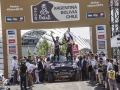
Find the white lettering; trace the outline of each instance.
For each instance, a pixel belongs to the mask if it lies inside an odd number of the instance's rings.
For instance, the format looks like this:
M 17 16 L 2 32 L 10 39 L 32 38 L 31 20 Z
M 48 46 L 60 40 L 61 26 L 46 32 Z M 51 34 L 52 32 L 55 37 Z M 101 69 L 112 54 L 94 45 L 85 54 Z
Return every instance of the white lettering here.
M 51 19 L 50 15 L 45 16 L 39 15 L 39 20 L 51 20 Z
M 90 2 L 90 4 L 86 6 L 89 7 L 100 7 L 105 6 L 99 2 Z
M 71 10 L 67 11 L 61 11 L 61 14 L 76 14 L 78 12 L 75 10 Z
M 24 9 L 19 7 L 19 6 L 14 5 L 10 5 L 10 7 L 5 10 L 10 11 L 22 11 Z
M 77 15 L 66 15 L 66 17 L 67 19 L 72 18 L 78 18 Z
M 54 7 L 54 10 L 60 10 L 73 9 L 77 9 L 77 8 L 76 4 L 75 6 L 60 6 Z

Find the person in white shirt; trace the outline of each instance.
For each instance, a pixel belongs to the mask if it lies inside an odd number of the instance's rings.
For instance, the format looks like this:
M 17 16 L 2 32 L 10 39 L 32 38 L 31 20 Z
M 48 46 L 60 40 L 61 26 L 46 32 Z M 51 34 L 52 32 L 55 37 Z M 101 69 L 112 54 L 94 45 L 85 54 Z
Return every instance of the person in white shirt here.
M 107 65 L 106 64 L 106 57 L 104 53 L 102 55 L 103 60 L 103 64 Z
M 77 56 L 75 55 L 74 54 L 73 60 L 73 64 L 76 64 L 76 66 L 79 60 Z
M 30 65 L 29 59 L 27 59 L 26 62 L 27 70 Z
M 92 69 L 93 74 L 92 72 L 94 80 L 96 80 L 97 72 L 96 74 L 97 70 L 96 67 L 98 64 L 96 60 L 95 61 L 95 57 L 94 54 L 91 54 L 91 63 L 93 71 Z
M 18 61 L 16 56 L 14 56 L 12 62 L 12 66 L 14 74 L 13 81 L 14 84 L 17 84 L 17 79 L 18 67 Z
M 109 59 L 107 59 L 106 63 L 107 61 L 107 70 L 108 72 L 110 68 L 113 68 L 113 66 Z
M 34 71 L 37 67 L 35 63 L 36 62 L 31 62 L 33 63 L 29 65 L 28 70 L 28 75 L 27 76 L 29 77 L 27 77 L 30 81 L 31 86 L 33 86 L 33 79 L 32 75 L 33 69 Z
M 115 55 L 113 59 L 113 64 L 117 65 L 117 59 Z

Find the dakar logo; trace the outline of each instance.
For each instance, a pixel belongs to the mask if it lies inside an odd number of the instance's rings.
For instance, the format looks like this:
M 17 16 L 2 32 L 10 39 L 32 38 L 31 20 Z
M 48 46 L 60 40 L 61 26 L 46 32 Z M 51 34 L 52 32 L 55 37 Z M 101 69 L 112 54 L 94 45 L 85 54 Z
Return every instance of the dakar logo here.
M 43 9 L 40 11 L 39 20 L 51 20 L 50 12 L 47 10 L 47 8 L 46 4 L 42 4 L 41 8 Z

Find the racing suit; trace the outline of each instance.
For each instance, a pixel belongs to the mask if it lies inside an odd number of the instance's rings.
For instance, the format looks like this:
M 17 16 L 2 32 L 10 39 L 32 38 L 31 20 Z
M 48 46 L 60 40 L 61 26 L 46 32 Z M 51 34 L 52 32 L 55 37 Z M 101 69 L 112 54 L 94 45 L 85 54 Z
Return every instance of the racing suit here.
M 72 46 L 73 44 L 73 38 L 69 33 L 70 38 L 69 36 L 67 40 L 65 33 L 64 35 L 64 38 L 67 44 L 66 57 L 68 61 L 68 55 L 70 52 L 71 58 L 72 61 L 73 59 Z
M 55 45 L 54 52 L 54 60 L 55 62 L 56 56 L 58 56 L 57 58 L 58 62 L 59 60 L 60 48 L 59 47 L 60 45 L 64 45 L 62 44 L 57 40 L 56 41 L 52 35 L 52 37 L 53 41 Z

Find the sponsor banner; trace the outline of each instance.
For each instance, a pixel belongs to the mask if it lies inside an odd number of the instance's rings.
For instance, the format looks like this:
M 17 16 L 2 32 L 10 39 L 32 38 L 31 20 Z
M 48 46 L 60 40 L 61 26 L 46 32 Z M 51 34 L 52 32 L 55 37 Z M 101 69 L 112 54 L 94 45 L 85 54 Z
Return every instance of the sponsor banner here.
M 104 12 L 95 12 L 91 13 L 86 13 L 86 15 L 87 19 L 91 19 L 98 18 L 102 18 L 106 17 L 106 13 Z
M 12 30 L 6 30 L 7 42 L 7 44 L 17 44 L 17 35 L 16 30 L 10 29 Z
M 80 20 L 79 3 L 63 3 L 51 1 L 43 1 L 35 5 L 32 5 L 31 8 L 31 16 L 32 22 L 53 22 L 68 21 L 75 21 Z
M 7 49 L 8 55 L 13 55 L 18 54 L 18 52 L 17 45 L 7 45 Z
M 98 40 L 97 43 L 97 50 L 107 50 L 107 44 L 106 40 Z
M 11 23 L 12 21 L 12 23 L 15 22 L 25 22 L 25 17 L 23 16 L 18 16 L 14 17 L 5 17 L 5 22 Z
M 96 36 L 97 40 L 102 40 L 106 39 L 106 25 L 96 25 Z
M 76 44 L 72 46 L 72 53 L 74 54 L 78 54 L 79 52 L 78 45 Z

